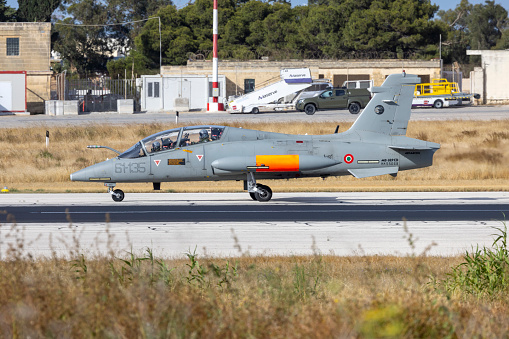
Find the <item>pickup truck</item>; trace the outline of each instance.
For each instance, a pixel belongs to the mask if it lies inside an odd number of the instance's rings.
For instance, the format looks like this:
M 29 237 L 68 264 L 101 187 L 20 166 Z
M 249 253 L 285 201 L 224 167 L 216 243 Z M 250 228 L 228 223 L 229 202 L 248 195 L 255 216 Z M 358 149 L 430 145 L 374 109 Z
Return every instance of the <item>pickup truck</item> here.
M 295 107 L 299 111 L 303 111 L 308 115 L 313 115 L 317 110 L 334 109 L 348 108 L 351 114 L 358 114 L 361 109 L 365 107 L 371 98 L 371 92 L 366 89 L 333 88 L 324 91 L 317 96 L 298 100 Z

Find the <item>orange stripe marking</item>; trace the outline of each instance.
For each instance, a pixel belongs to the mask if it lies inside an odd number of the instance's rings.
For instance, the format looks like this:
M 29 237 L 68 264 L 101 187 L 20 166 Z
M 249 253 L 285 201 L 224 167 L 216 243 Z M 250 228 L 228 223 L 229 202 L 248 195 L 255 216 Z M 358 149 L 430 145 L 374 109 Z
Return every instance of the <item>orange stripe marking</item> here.
M 284 172 L 299 171 L 299 155 L 256 155 L 256 166 L 268 166 L 268 169 L 257 169 L 256 172 Z

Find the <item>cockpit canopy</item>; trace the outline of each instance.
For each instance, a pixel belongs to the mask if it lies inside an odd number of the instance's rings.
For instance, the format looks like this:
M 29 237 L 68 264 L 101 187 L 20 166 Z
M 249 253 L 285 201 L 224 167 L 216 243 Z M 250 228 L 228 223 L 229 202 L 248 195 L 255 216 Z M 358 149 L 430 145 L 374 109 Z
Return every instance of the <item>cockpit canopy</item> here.
M 143 157 L 150 154 L 162 151 L 166 151 L 174 149 L 208 142 L 212 142 L 220 140 L 225 127 L 221 126 L 208 125 L 206 126 L 197 126 L 177 128 L 160 132 L 157 133 L 145 138 L 118 156 L 121 158 L 134 158 Z

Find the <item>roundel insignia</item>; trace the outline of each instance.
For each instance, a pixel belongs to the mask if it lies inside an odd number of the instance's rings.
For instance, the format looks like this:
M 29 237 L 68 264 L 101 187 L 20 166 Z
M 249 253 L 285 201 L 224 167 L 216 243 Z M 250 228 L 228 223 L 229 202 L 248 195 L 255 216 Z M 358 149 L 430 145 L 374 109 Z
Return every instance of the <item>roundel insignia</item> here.
M 384 107 L 381 105 L 377 105 L 374 109 L 375 113 L 379 115 L 384 113 Z
M 344 158 L 345 163 L 349 164 L 353 162 L 354 160 L 354 159 L 353 155 L 350 154 L 346 154 Z

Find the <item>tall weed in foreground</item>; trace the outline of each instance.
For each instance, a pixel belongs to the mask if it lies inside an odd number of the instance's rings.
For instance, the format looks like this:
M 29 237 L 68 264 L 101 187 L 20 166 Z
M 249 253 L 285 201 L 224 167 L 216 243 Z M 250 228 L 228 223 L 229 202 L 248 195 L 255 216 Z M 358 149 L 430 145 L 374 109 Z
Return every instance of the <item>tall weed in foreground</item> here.
M 507 226 L 505 221 L 502 221 L 503 227 L 492 227 L 499 232 L 493 235 L 495 238 L 491 248 L 476 246 L 475 251 L 472 247 L 472 253 L 467 251 L 463 258 L 464 262 L 452 268 L 452 272 L 448 274 L 447 278 L 441 282 L 446 292 L 453 293 L 457 291 L 467 294 L 476 296 L 493 298 L 500 293 L 507 291 L 509 283 L 509 252 L 507 248 Z

